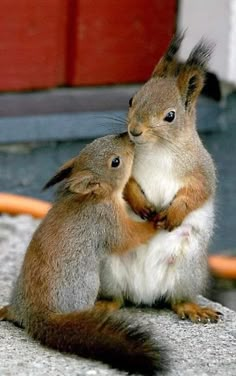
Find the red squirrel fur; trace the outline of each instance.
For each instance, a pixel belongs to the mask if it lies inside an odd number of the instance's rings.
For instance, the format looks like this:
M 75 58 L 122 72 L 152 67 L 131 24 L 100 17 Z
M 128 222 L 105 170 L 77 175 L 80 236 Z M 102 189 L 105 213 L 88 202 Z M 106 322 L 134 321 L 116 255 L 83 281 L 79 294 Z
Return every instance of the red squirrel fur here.
M 196 105 L 197 99 L 203 87 L 207 63 L 211 55 L 212 45 L 202 40 L 192 50 L 186 62 L 181 63 L 175 58 L 184 37 L 184 33 L 175 35 L 165 53 L 156 66 L 151 77 L 130 100 L 130 106 L 128 114 L 128 131 L 131 139 L 135 144 L 135 154 L 132 175 L 125 189 L 125 197 L 135 213 L 150 220 L 154 221 L 159 229 L 171 231 L 177 228 L 187 221 L 191 234 L 188 239 L 196 238 L 196 247 L 192 244 L 185 252 L 193 255 L 192 263 L 199 271 L 198 278 L 202 288 L 196 288 L 196 281 L 190 279 L 187 270 L 181 270 L 176 267 L 176 276 L 181 273 L 181 281 L 186 276 L 183 286 L 182 296 L 176 295 L 177 288 L 173 283 L 173 289 L 167 293 L 172 297 L 170 303 L 174 311 L 181 317 L 186 317 L 195 322 L 216 322 L 220 315 L 212 309 L 202 308 L 191 301 L 198 294 L 203 292 L 207 278 L 207 265 L 206 250 L 213 230 L 214 214 L 213 205 L 216 187 L 216 180 L 214 163 L 201 142 L 196 129 Z M 188 216 L 209 205 L 198 222 L 191 223 Z M 200 226 L 207 214 L 209 220 L 204 229 Z M 184 287 L 188 285 L 190 293 L 184 296 Z M 157 245 L 161 246 L 156 239 Z M 168 253 L 167 249 L 162 250 Z
M 151 338 L 151 334 L 136 326 L 130 327 L 130 322 L 116 317 L 111 312 L 120 308 L 121 301 L 97 301 L 100 284 L 100 260 L 112 253 L 123 253 L 148 240 L 155 233 L 154 224 L 133 222 L 126 213 L 126 204 L 122 197 L 122 192 L 131 172 L 133 157 L 133 146 L 126 134 L 115 136 L 108 136 L 97 140 L 86 146 L 79 156 L 66 163 L 46 185 L 47 188 L 63 180 L 62 188 L 57 200 L 33 236 L 26 253 L 22 268 L 12 295 L 10 305 L 0 310 L 0 319 L 10 321 L 24 328 L 34 338 L 48 347 L 105 362 L 118 369 L 145 375 L 153 375 L 157 369 L 161 369 L 161 351 Z

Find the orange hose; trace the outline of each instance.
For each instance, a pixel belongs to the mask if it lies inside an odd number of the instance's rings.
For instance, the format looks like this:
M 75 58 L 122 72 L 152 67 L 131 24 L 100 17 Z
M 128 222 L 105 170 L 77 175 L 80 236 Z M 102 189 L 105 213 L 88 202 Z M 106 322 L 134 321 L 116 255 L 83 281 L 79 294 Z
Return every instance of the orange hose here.
M 211 255 L 213 256 L 209 256 L 209 265 L 211 270 L 213 274 L 217 277 L 228 279 L 236 279 L 236 256 L 216 255 Z
M 19 195 L 4 193 L 0 193 L 0 212 L 3 212 L 16 215 L 17 214 L 27 214 L 31 215 L 36 218 L 43 218 L 47 213 L 51 206 L 52 205 L 48 202 L 32 198 Z
M 51 207 L 51 204 L 48 202 L 32 198 L 19 195 L 4 193 L 0 193 L 0 212 L 3 212 L 16 215 L 17 214 L 28 214 L 36 218 L 43 218 Z M 212 272 L 215 276 L 228 279 L 236 279 L 236 257 L 233 257 L 221 255 L 213 255 L 209 257 L 209 265 Z

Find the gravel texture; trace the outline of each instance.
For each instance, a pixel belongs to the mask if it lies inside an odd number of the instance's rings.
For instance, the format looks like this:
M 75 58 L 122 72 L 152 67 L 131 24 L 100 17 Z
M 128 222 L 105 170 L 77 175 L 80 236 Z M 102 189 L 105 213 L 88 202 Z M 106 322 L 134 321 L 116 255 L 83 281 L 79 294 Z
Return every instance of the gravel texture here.
M 138 309 L 132 308 L 124 310 L 118 314 L 126 315 L 134 322 L 142 323 L 143 327 L 152 325 L 153 337 L 167 348 L 170 360 L 170 370 L 166 375 L 171 376 L 202 376 L 213 375 L 236 376 L 236 313 L 220 305 L 199 297 L 199 301 L 203 304 L 215 307 L 224 314 L 223 319 L 217 324 L 198 325 L 185 321 L 180 321 L 173 313 L 166 310 L 158 311 L 151 309 Z M 86 360 L 44 348 L 27 336 L 25 332 L 9 323 L 0 322 L 0 376 L 21 376 L 32 375 L 36 376 L 83 375 L 119 375 L 123 374 L 100 363 Z M 11 217 L 4 215 L 0 217 L 0 306 L 8 302 L 12 284 L 19 270 L 27 244 L 38 222 L 27 216 Z

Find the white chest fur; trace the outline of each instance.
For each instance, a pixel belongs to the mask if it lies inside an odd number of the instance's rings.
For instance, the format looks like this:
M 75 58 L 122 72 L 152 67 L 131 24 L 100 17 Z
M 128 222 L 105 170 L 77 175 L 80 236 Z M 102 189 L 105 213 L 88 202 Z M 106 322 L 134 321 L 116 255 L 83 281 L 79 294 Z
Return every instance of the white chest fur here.
M 188 215 L 180 227 L 171 232 L 161 231 L 155 235 L 147 245 L 143 245 L 123 256 L 111 256 L 102 264 L 101 273 L 101 295 L 116 298 L 126 298 L 137 304 L 141 303 L 150 304 L 163 296 L 169 300 L 176 299 L 189 299 L 193 298 L 202 291 L 206 284 L 207 278 L 207 247 L 213 231 L 214 215 L 213 200 L 208 200 L 203 206 Z M 160 152 L 147 153 L 145 160 L 136 158 L 133 171 L 134 176 L 144 191 L 149 201 L 159 208 L 164 207 L 169 204 L 182 184 L 175 176 L 174 169 L 174 164 L 169 153 L 160 149 Z
M 151 305 L 158 299 L 164 297 L 168 300 L 179 299 L 193 299 L 197 294 L 201 293 L 207 282 L 207 246 L 212 233 L 214 214 L 212 201 L 209 200 L 205 205 L 188 215 L 182 225 L 170 233 L 166 231 L 161 231 L 146 245 L 141 246 L 137 249 L 122 256 L 110 256 L 103 264 L 101 270 L 101 295 L 106 297 L 121 298 L 128 299 L 136 304 L 145 303 Z
M 179 189 L 182 183 L 176 178 L 175 173 L 175 168 L 173 160 L 169 151 L 164 148 L 160 148 L 156 150 L 148 150 L 144 153 L 142 153 L 142 157 L 139 158 L 139 153 L 137 157 L 134 162 L 133 172 L 133 176 L 143 189 L 148 200 L 153 204 L 159 209 L 164 207 L 168 205 L 172 200 L 176 193 Z M 146 155 L 144 160 L 143 155 Z

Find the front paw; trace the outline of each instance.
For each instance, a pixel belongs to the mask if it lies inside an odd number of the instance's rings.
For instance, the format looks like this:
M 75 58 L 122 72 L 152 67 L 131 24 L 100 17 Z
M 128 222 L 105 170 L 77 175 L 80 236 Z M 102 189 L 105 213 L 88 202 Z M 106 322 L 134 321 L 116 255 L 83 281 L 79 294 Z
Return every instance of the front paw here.
M 138 214 L 139 214 L 139 215 L 142 219 L 146 219 L 150 221 L 152 221 L 153 216 L 157 215 L 156 214 L 155 208 L 151 206 L 146 206 L 142 208 L 141 208 Z
M 168 227 L 168 222 L 167 209 L 158 213 L 152 217 L 152 221 L 153 221 L 156 228 L 157 229 L 162 229 L 169 230 Z
M 150 204 L 147 203 L 146 200 L 141 203 L 142 202 L 140 202 L 132 208 L 135 213 L 143 219 L 146 219 L 151 221 L 152 219 L 156 214 L 155 207 Z
M 164 229 L 170 231 L 181 225 L 182 221 L 182 217 L 174 207 L 171 206 L 163 210 L 155 215 L 152 220 L 155 224 L 156 229 Z

